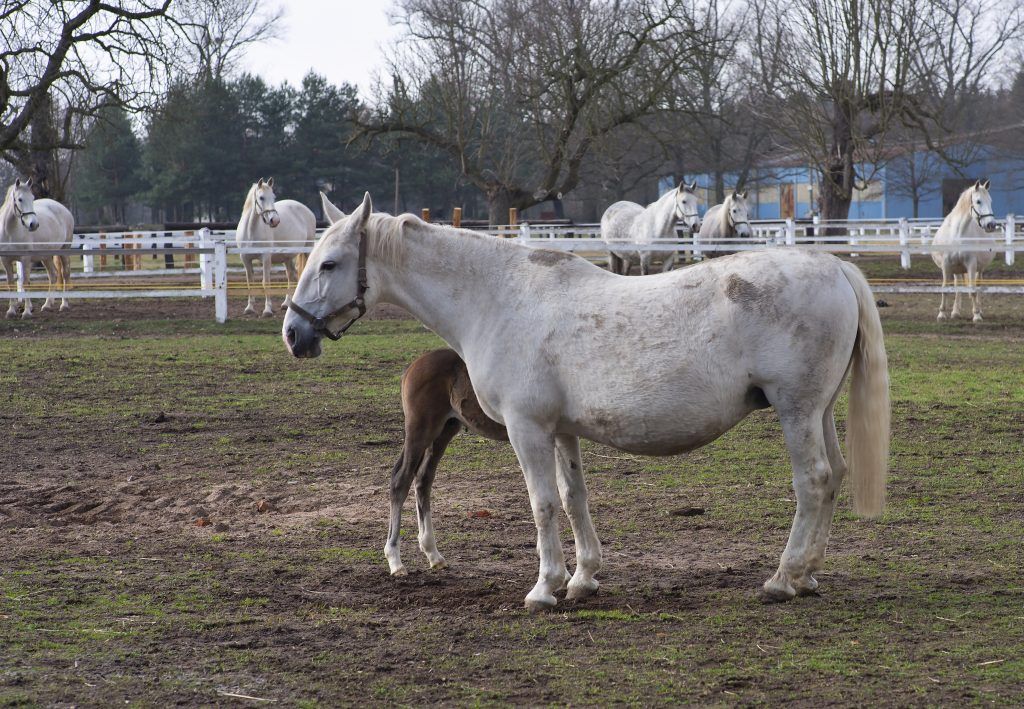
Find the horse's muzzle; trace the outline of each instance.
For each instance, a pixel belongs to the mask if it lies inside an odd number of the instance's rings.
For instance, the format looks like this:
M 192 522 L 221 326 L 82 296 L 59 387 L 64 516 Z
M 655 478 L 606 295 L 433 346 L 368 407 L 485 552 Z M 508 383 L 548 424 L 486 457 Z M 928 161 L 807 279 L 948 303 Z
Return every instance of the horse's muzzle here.
M 284 340 L 289 351 L 295 358 L 317 358 L 321 353 L 321 336 L 303 322 L 295 324 L 286 324 L 284 328 Z

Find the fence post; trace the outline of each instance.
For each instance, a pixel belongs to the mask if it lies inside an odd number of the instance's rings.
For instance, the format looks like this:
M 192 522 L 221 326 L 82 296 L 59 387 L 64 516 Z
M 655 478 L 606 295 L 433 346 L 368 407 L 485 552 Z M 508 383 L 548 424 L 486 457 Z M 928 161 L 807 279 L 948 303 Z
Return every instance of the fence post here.
M 425 222 L 430 222 L 430 208 L 421 208 L 421 219 Z
M 19 293 L 25 293 L 29 275 L 26 271 L 20 258 L 16 263 L 17 291 Z M 23 297 L 18 299 L 19 303 L 23 303 L 25 299 Z M 31 271 L 31 263 L 30 265 L 29 272 Z
M 900 218 L 898 227 L 899 231 L 898 233 L 899 243 L 902 248 L 900 258 L 901 268 L 906 269 L 910 269 L 911 265 L 911 256 L 908 248 L 909 242 L 909 224 L 906 218 Z
M 460 228 L 462 219 L 462 207 L 454 207 L 452 215 L 452 226 L 456 228 Z
M 214 285 L 216 290 L 215 297 L 215 318 L 218 323 L 225 323 L 228 317 L 227 284 L 227 260 L 226 243 L 222 240 L 217 240 L 214 245 Z
M 211 276 L 211 255 L 203 252 L 199 257 L 200 281 L 200 288 L 203 290 L 210 290 L 213 286 Z M 211 242 L 210 235 L 210 230 L 206 228 L 199 229 L 199 244 L 200 248 L 208 248 Z
M 1007 214 L 1006 221 L 1004 229 L 1005 233 L 1005 242 L 1007 246 L 1004 257 L 1007 265 L 1013 265 L 1015 260 L 1015 252 L 1013 247 L 1015 235 L 1015 214 Z
M 787 217 L 785 224 L 785 242 L 787 246 L 794 246 L 796 242 L 796 233 L 794 220 L 790 217 Z
M 95 268 L 94 263 L 94 258 L 92 254 L 85 254 L 82 256 L 83 268 L 83 273 L 93 273 Z M 85 238 L 80 235 L 74 235 L 72 244 L 72 248 L 79 248 L 83 250 L 90 249 L 88 242 Z

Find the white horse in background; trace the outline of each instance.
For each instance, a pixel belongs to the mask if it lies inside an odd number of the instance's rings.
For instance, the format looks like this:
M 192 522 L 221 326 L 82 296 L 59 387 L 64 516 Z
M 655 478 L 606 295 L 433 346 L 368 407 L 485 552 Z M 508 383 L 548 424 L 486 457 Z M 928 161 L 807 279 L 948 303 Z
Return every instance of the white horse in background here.
M 696 229 L 699 221 L 698 210 L 698 200 L 694 191 L 697 187 L 695 182 L 689 185 L 683 183 L 663 195 L 655 202 L 645 207 L 629 201 L 619 201 L 608 207 L 601 218 L 601 239 L 626 241 L 641 245 L 650 245 L 654 239 L 674 238 L 676 221 L 681 219 L 691 231 Z M 659 258 L 663 259 L 662 272 L 671 271 L 675 264 L 676 251 L 655 252 L 640 249 L 639 256 L 641 275 L 649 274 L 652 259 Z M 610 252 L 609 270 L 624 275 L 628 272 L 633 251 L 614 250 Z
M 979 180 L 961 194 L 955 207 L 945 218 L 936 233 L 933 244 L 960 245 L 964 239 L 984 239 L 986 233 L 996 229 L 988 180 L 983 183 Z M 974 322 L 982 321 L 980 294 L 977 289 L 978 278 L 983 269 L 990 264 L 994 257 L 995 247 L 985 250 L 983 244 L 973 245 L 966 243 L 962 250 L 932 252 L 932 259 L 942 271 L 942 284 L 944 288 L 952 279 L 954 286 L 964 285 L 970 289 Z M 950 317 L 955 318 L 961 315 L 961 292 L 956 291 Z M 947 319 L 945 311 L 946 294 L 942 292 L 937 320 Z
M 711 207 L 704 216 L 699 232 L 699 239 L 724 239 L 747 238 L 752 236 L 752 230 L 749 220 L 749 207 L 746 197 L 747 192 L 734 192 L 727 196 L 722 204 Z M 724 255 L 729 252 L 719 251 L 712 251 L 709 255 Z
M 441 337 L 462 357 L 484 414 L 505 426 L 524 473 L 536 525 L 540 574 L 525 603 L 532 611 L 554 607 L 560 588 L 574 599 L 596 593 L 602 550 L 589 513 L 579 445 L 581 437 L 639 454 L 672 455 L 705 446 L 755 410 L 773 405 L 778 413 L 792 465 L 797 514 L 777 571 L 764 585 L 765 594 L 776 601 L 815 592 L 814 572 L 822 568 L 839 485 L 849 471 L 855 511 L 868 517 L 880 514 L 884 503 L 890 419 L 887 361 L 879 315 L 866 280 L 856 267 L 827 254 L 791 249 L 751 251 L 642 279 L 610 274 L 578 256 L 425 222 L 414 216 L 373 214 L 369 193 L 355 213 L 328 229 L 311 253 L 283 322 L 282 337 L 293 357 L 319 357 L 323 337 L 335 339 L 376 303 L 387 302 L 404 308 Z M 847 430 L 848 467 L 840 450 L 833 412 L 848 372 L 851 376 Z M 576 539 L 576 572 L 569 576 L 562 549 L 558 519 L 560 497 Z
M 241 258 L 246 274 L 248 299 L 244 314 L 255 314 L 252 286 L 253 277 L 253 263 L 258 257 L 262 266 L 262 282 L 265 299 L 265 306 L 261 316 L 273 316 L 270 294 L 271 270 L 273 263 L 284 263 L 287 275 L 289 293 L 293 279 L 297 283 L 296 254 L 282 253 L 272 253 L 272 249 L 280 247 L 307 247 L 312 245 L 316 235 L 316 218 L 312 211 L 303 204 L 294 200 L 283 200 L 277 203 L 273 190 L 273 177 L 266 181 L 261 178 L 253 184 L 246 197 L 236 235 L 236 243 L 239 248 L 268 248 L 267 252 L 260 254 L 242 254 Z M 287 292 L 281 308 L 286 308 L 290 298 Z
M 345 217 L 344 212 L 330 201 L 326 194 L 322 191 L 320 191 L 321 202 L 324 218 L 329 224 L 333 224 Z
M 8 289 L 13 285 L 17 261 L 22 264 L 20 284 L 27 289 L 33 262 L 41 262 L 47 273 L 49 289 L 41 310 L 49 310 L 53 305 L 55 283 L 66 290 L 69 281 L 70 259 L 66 254 L 36 260 L 26 256 L 3 255 L 2 251 L 49 250 L 64 248 L 70 244 L 73 236 L 74 220 L 70 211 L 57 201 L 47 198 L 35 199 L 31 190 L 32 180 L 23 181 L 19 178 L 7 191 L 3 203 L 0 207 L 0 257 L 5 269 Z M 30 318 L 33 311 L 30 298 L 25 297 L 22 318 Z M 17 316 L 17 300 L 12 299 L 5 315 L 9 318 Z M 70 307 L 67 299 L 62 297 L 59 311 L 65 311 Z

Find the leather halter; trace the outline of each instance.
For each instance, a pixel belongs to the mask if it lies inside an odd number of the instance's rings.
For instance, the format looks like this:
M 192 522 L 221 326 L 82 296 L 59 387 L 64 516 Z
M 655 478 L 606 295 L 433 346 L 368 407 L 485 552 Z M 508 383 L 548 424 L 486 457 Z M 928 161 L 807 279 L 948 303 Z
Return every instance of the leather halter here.
M 359 234 L 357 285 L 357 294 L 354 299 L 325 316 L 317 317 L 307 310 L 296 304 L 293 300 L 289 300 L 288 307 L 305 320 L 310 323 L 313 331 L 334 341 L 338 340 L 353 324 L 365 314 L 366 308 L 364 296 L 368 290 L 366 265 L 367 249 L 367 237 L 364 229 Z M 354 307 L 358 309 L 358 315 L 347 321 L 337 332 L 332 332 L 328 327 L 328 323 L 339 314 L 344 312 Z
M 18 216 L 19 220 L 23 220 L 24 216 L 28 215 L 37 216 L 36 211 L 26 211 L 19 208 L 16 200 L 12 200 L 12 206 L 15 213 Z
M 995 215 L 992 213 L 988 213 L 982 214 L 972 203 L 972 211 L 974 214 L 977 222 L 979 226 L 982 226 L 981 222 L 984 218 L 989 217 L 995 219 Z

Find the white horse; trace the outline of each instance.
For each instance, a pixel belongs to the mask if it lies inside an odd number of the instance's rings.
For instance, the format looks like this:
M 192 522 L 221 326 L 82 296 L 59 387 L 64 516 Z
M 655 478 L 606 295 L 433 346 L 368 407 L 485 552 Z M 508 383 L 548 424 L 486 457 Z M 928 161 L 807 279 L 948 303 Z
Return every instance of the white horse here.
M 34 199 L 30 178 L 24 182 L 19 179 L 7 190 L 5 198 L 0 208 L 0 251 L 51 250 L 65 247 L 70 244 L 73 236 L 74 220 L 70 211 L 63 205 L 52 199 Z M 20 284 L 27 288 L 33 262 L 41 262 L 47 273 L 49 289 L 41 310 L 49 310 L 53 305 L 55 283 L 66 290 L 70 268 L 70 256 L 60 255 L 52 258 L 32 259 L 27 256 L 7 256 L 0 254 L 0 259 L 4 266 L 9 290 L 13 284 L 17 261 L 22 264 Z M 22 318 L 30 318 L 33 311 L 30 298 L 25 297 Z M 9 318 L 17 316 L 17 301 L 12 299 L 5 315 Z M 70 307 L 67 299 L 62 297 L 59 311 L 65 311 Z
M 699 239 L 724 239 L 747 238 L 753 234 L 749 221 L 749 207 L 746 198 L 746 192 L 734 192 L 727 196 L 722 204 L 713 206 L 706 212 L 699 231 Z M 708 252 L 712 255 L 724 255 L 724 252 Z
M 280 247 L 310 246 L 316 238 L 316 218 L 312 211 L 302 203 L 292 200 L 276 202 L 273 190 L 273 177 L 266 181 L 261 178 L 258 182 L 253 184 L 246 197 L 236 235 L 236 243 L 239 248 L 268 248 L 267 252 L 260 254 L 241 254 L 246 275 L 248 299 L 244 314 L 255 314 L 252 286 L 253 276 L 253 261 L 259 258 L 262 266 L 262 282 L 265 299 L 265 306 L 261 316 L 273 316 L 273 311 L 269 292 L 272 263 L 284 263 L 287 275 L 289 293 L 292 281 L 298 281 L 295 254 L 272 253 L 272 249 Z M 281 308 L 286 308 L 290 298 L 287 293 Z
M 989 189 L 990 180 L 983 183 L 979 180 L 961 194 L 955 207 L 945 218 L 936 233 L 933 243 L 958 246 L 966 239 L 983 239 L 986 233 L 994 230 L 996 226 Z M 942 271 L 944 288 L 951 279 L 955 287 L 962 284 L 971 289 L 973 321 L 979 323 L 982 319 L 980 295 L 977 289 L 978 277 L 984 268 L 990 264 L 994 257 L 994 248 L 984 250 L 982 245 L 972 246 L 966 243 L 963 250 L 932 252 L 932 259 Z M 956 291 L 950 317 L 955 318 L 961 315 L 961 293 Z M 942 292 L 937 320 L 947 319 L 945 311 L 946 294 Z
M 680 183 L 678 187 L 667 192 L 655 202 L 645 207 L 629 201 L 619 201 L 608 207 L 601 218 L 601 238 L 605 240 L 618 240 L 629 241 L 639 245 L 649 245 L 654 239 L 675 238 L 675 227 L 677 220 L 681 220 L 693 231 L 698 225 L 698 201 L 694 191 L 697 186 L 695 182 L 690 185 Z M 647 275 L 650 271 L 650 265 L 653 258 L 663 258 L 662 272 L 671 271 L 675 264 L 676 251 L 655 252 L 640 249 L 639 256 L 641 275 Z M 622 274 L 628 273 L 631 257 L 634 251 L 610 251 L 609 271 Z
M 369 193 L 357 211 L 328 230 L 312 252 L 283 323 L 284 344 L 295 357 L 318 357 L 323 336 L 337 336 L 378 301 L 400 305 L 440 336 L 464 359 L 483 411 L 506 428 L 525 475 L 538 535 L 540 578 L 525 599 L 528 609 L 553 608 L 556 591 L 567 587 L 570 599 L 595 593 L 602 551 L 589 514 L 578 438 L 582 437 L 638 454 L 671 455 L 697 448 L 719 437 L 756 408 L 776 407 L 793 467 L 797 506 L 790 537 L 776 573 L 763 585 L 767 598 L 784 600 L 816 590 L 813 572 L 822 566 L 839 483 L 849 470 L 855 509 L 864 516 L 877 516 L 883 508 L 889 441 L 888 372 L 880 319 L 868 284 L 857 268 L 830 255 L 796 250 L 752 251 L 643 279 L 612 275 L 577 256 L 424 222 L 412 216 L 373 215 Z M 852 369 L 847 443 L 849 468 L 841 453 L 832 411 L 847 373 Z M 577 569 L 570 578 L 561 547 L 557 519 L 560 496 L 576 539 Z
M 321 203 L 325 221 L 331 224 L 333 224 L 345 217 L 344 212 L 330 201 L 326 194 L 322 191 L 320 191 Z

